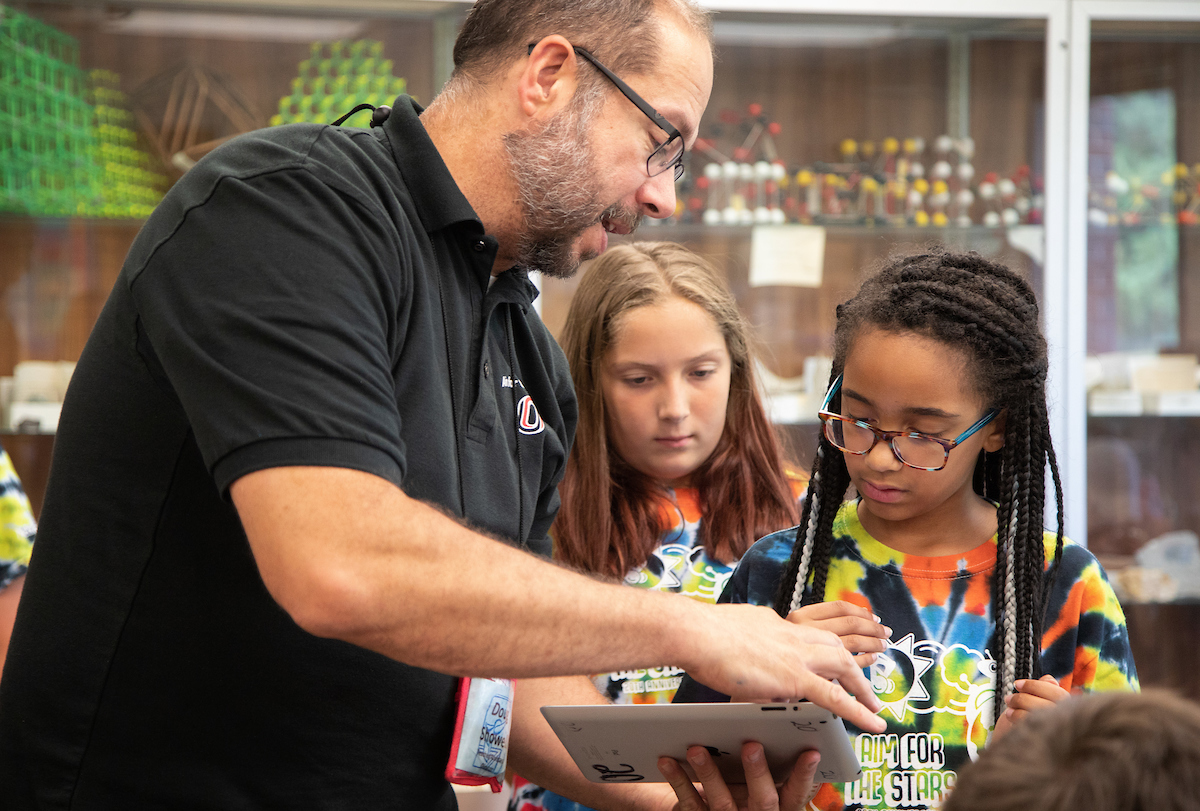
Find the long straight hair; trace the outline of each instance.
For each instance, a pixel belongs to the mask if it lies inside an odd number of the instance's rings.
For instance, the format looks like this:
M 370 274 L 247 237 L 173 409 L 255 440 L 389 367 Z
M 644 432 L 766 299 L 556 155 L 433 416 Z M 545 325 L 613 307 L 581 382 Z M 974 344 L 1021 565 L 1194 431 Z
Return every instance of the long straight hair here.
M 748 327 L 723 279 L 711 265 L 684 247 L 670 243 L 635 243 L 612 248 L 590 264 L 572 301 L 562 339 L 579 400 L 579 426 L 560 491 L 562 505 L 553 528 L 556 557 L 579 569 L 620 578 L 646 561 L 671 522 L 662 509 L 664 485 L 632 468 L 615 450 L 608 437 L 606 412 L 600 378 L 605 357 L 629 311 L 679 296 L 701 307 L 712 319 L 724 337 L 732 361 L 729 399 L 723 433 L 714 451 L 693 475 L 703 517 L 698 540 L 714 559 L 730 562 L 741 556 L 758 537 L 795 523 L 797 511 L 778 438 L 766 415 L 759 394 Z
M 958 254 L 939 249 L 922 254 L 895 258 L 864 282 L 856 296 L 838 307 L 831 382 L 843 371 L 847 355 L 859 335 L 867 328 L 928 336 L 966 354 L 971 385 L 990 406 L 1006 412 L 1004 446 L 996 453 L 979 453 L 973 484 L 976 492 L 998 504 L 997 561 L 992 583 L 996 632 L 989 647 L 997 664 L 996 718 L 1016 679 L 1041 676 L 1040 651 L 1045 615 L 1063 545 L 1062 487 L 1050 434 L 1045 389 L 1048 365 L 1045 339 L 1040 331 L 1036 298 L 1028 283 L 1004 266 L 984 259 L 976 253 Z M 822 435 L 791 557 L 775 597 L 774 609 L 783 616 L 802 605 L 823 601 L 833 542 L 832 525 L 851 482 L 843 454 Z M 1057 503 L 1057 541 L 1053 564 L 1046 572 L 1043 521 L 1046 464 L 1050 467 Z

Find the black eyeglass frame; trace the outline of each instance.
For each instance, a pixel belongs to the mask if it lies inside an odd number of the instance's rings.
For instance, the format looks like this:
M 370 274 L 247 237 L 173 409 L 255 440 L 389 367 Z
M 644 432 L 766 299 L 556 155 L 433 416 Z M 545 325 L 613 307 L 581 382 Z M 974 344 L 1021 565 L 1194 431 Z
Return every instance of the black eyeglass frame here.
M 595 67 L 614 84 L 623 95 L 668 135 L 668 139 L 657 147 L 646 160 L 647 176 L 654 177 L 673 168 L 675 181 L 679 180 L 684 172 L 683 159 L 687 149 L 682 142 L 682 134 L 664 117 L 614 73 L 605 66 L 593 55 L 582 47 L 572 44 L 572 49 Z M 660 154 L 669 154 L 669 146 L 676 141 L 680 141 L 680 150 L 678 155 L 656 171 L 652 167 L 656 156 Z M 531 54 L 536 43 L 528 44 L 527 54 Z
M 1000 414 L 1000 409 L 990 408 L 982 417 L 953 440 L 946 440 L 919 432 L 905 431 L 884 431 L 866 422 L 829 411 L 829 406 L 834 396 L 840 388 L 843 375 L 839 375 L 830 387 L 818 412 L 818 416 L 823 425 L 823 434 L 827 440 L 841 451 L 855 455 L 864 456 L 868 453 L 881 441 L 886 442 L 897 459 L 904 465 L 913 469 L 931 472 L 943 469 L 948 462 L 949 452 L 961 443 L 984 427 Z M 942 447 L 944 452 L 942 465 L 935 467 L 921 466 L 910 463 L 903 458 L 895 443 L 895 438 L 906 437 L 930 441 Z M 841 447 L 829 436 L 830 422 L 846 422 L 870 431 L 874 434 L 873 442 L 866 450 L 856 451 Z

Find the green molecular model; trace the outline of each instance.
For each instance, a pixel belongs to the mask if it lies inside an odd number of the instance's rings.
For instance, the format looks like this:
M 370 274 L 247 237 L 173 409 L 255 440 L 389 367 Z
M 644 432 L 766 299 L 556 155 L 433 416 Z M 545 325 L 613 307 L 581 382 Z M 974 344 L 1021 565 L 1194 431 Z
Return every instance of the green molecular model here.
M 291 94 L 280 98 L 279 111 L 270 120 L 271 125 L 306 122 L 330 123 L 358 104 L 366 103 L 376 106 L 391 104 L 395 97 L 406 91 L 406 80 L 392 75 L 393 61 L 382 57 L 383 43 L 373 40 L 312 42 L 309 57 L 299 63 L 298 74 L 291 82 Z M 345 123 L 366 126 L 370 112 L 363 110 Z
M 0 6 L 0 212 L 46 217 L 88 217 L 141 218 L 148 215 L 162 195 L 168 179 L 151 171 L 150 158 L 136 146 L 132 115 L 125 106 L 116 74 L 102 70 L 86 74 L 79 66 L 79 45 L 74 38 L 8 6 Z
M 111 218 L 145 218 L 151 213 L 171 181 L 164 175 L 154 171 L 155 164 L 149 153 L 139 148 L 134 117 L 128 106 L 127 98 L 119 89 L 120 76 L 110 71 L 92 69 L 89 73 L 89 97 L 93 104 L 95 140 L 93 158 L 98 178 L 98 194 L 86 202 L 81 203 L 79 213 L 84 216 Z
M 94 194 L 96 179 L 91 157 L 94 143 L 91 106 L 85 100 L 86 81 L 79 67 L 79 50 L 77 40 L 7 6 L 0 6 L 0 211 L 46 216 L 70 216 L 76 214 L 81 190 L 84 198 Z

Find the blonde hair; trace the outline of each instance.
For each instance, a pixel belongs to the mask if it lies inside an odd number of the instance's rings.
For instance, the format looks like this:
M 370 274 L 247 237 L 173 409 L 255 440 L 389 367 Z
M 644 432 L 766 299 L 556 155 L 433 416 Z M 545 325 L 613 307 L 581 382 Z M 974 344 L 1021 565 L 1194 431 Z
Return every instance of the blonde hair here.
M 615 453 L 608 439 L 605 407 L 600 378 L 600 368 L 625 315 L 633 309 L 680 296 L 708 312 L 724 338 L 731 360 L 730 392 L 724 431 L 713 453 L 693 475 L 704 517 L 699 538 L 712 557 L 728 562 L 741 556 L 758 537 L 797 522 L 797 512 L 778 439 L 763 409 L 756 378 L 750 331 L 721 275 L 701 257 L 676 243 L 636 243 L 613 247 L 589 265 L 574 296 L 562 337 L 579 401 L 579 426 L 560 492 L 563 504 L 553 529 L 557 556 L 582 570 L 622 577 L 631 568 L 644 563 L 664 530 L 661 503 L 663 485 L 634 470 Z

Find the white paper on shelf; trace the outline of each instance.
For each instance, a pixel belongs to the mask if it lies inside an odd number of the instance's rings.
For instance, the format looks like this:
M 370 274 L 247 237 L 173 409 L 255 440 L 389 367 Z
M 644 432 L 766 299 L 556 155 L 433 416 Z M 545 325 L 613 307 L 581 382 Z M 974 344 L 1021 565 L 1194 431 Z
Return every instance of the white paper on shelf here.
M 820 287 L 822 283 L 826 232 L 822 226 L 798 225 L 762 225 L 754 227 L 752 235 L 749 280 L 751 287 L 772 286 Z
M 1007 232 L 1007 239 L 1010 245 L 1028 256 L 1040 265 L 1045 266 L 1045 229 L 1043 225 L 1017 225 L 1009 228 Z
M 1200 391 L 1165 391 L 1159 392 L 1147 393 L 1143 395 L 1144 413 L 1155 414 L 1162 416 L 1200 416 Z
M 11 431 L 30 431 L 40 433 L 51 433 L 56 432 L 62 406 L 61 402 L 28 402 L 18 401 L 12 403 L 8 410 L 7 429 Z
M 1116 391 L 1097 390 L 1090 393 L 1089 398 L 1089 414 L 1096 416 L 1137 416 L 1143 413 L 1143 399 L 1141 393 L 1126 390 Z

